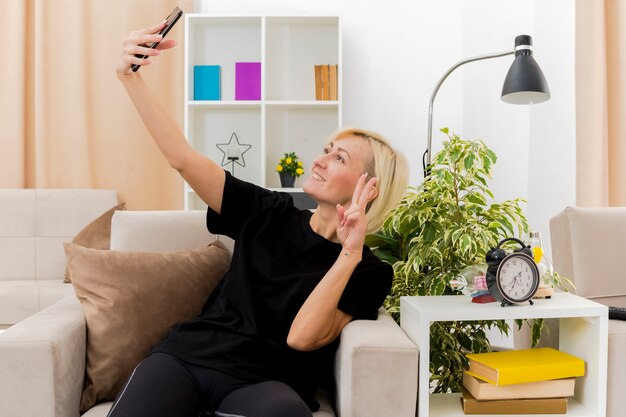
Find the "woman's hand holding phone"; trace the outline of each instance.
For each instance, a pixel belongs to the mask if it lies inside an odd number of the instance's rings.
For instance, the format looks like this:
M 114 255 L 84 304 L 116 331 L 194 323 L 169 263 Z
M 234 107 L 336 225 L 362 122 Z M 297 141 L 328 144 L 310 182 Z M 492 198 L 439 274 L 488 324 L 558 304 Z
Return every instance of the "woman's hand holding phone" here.
M 134 74 L 130 66 L 135 65 L 145 66 L 152 63 L 151 57 L 160 55 L 162 51 L 176 46 L 176 41 L 171 39 L 167 40 L 162 40 L 162 36 L 158 33 L 165 27 L 166 23 L 165 21 L 151 27 L 132 32 L 123 42 L 123 49 L 117 64 L 116 70 L 118 77 L 125 77 Z M 155 42 L 160 42 L 155 49 L 145 46 Z M 141 58 L 136 55 L 143 56 L 147 58 Z

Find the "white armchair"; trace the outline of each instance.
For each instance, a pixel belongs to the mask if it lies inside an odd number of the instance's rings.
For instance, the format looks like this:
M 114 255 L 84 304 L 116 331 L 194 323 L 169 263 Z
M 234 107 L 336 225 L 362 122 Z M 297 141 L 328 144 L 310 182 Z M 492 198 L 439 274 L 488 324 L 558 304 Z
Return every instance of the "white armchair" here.
M 79 417 L 79 405 L 83 384 L 85 364 L 86 334 L 85 319 L 82 308 L 76 297 L 72 295 L 12 327 L 0 335 L 0 416 Z M 381 310 L 377 321 L 354 321 L 344 328 L 335 361 L 336 389 L 336 415 L 343 417 L 379 417 L 383 415 L 398 417 L 414 417 L 417 397 L 417 372 L 418 350 L 388 314 Z M 204 211 L 129 212 L 117 211 L 113 218 L 111 233 L 111 249 L 125 251 L 170 251 L 197 247 L 216 239 L 206 231 Z M 327 398 L 317 396 L 322 406 L 314 417 L 331 417 L 336 416 Z M 112 403 L 103 403 L 84 413 L 85 417 L 105 417 Z M 227 246 L 228 239 L 220 238 Z
M 626 274 L 624 270 L 624 258 L 626 254 L 626 207 L 593 208 L 568 207 L 550 220 L 551 241 L 555 270 L 574 281 L 577 294 L 606 305 L 626 307 Z M 606 417 L 620 417 L 624 415 L 623 404 L 623 397 L 626 390 L 626 383 L 622 377 L 626 371 L 626 321 L 609 320 L 608 337 L 607 408 Z

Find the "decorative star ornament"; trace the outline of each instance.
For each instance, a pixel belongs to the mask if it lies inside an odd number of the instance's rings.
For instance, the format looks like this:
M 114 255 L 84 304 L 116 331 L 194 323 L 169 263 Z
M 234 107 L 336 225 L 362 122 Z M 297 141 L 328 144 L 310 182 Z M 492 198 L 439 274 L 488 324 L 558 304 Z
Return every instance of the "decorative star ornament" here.
M 232 133 L 229 143 L 216 144 L 217 148 L 219 148 L 223 155 L 221 166 L 225 166 L 230 163 L 236 163 L 241 166 L 245 168 L 245 160 L 243 156 L 246 152 L 253 146 L 249 144 L 240 144 L 236 133 Z

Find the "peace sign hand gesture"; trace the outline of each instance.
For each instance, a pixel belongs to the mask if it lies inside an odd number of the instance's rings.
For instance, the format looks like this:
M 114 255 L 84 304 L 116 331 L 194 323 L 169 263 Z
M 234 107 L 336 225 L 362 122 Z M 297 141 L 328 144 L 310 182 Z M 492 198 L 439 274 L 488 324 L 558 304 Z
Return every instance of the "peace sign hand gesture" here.
M 337 236 L 345 250 L 351 253 L 356 253 L 361 254 L 365 238 L 368 222 L 365 212 L 368 202 L 369 197 L 377 182 L 378 178 L 372 178 L 367 182 L 367 174 L 363 174 L 359 179 L 354 191 L 351 206 L 347 209 L 339 204 L 336 206 L 337 210 L 338 220 Z

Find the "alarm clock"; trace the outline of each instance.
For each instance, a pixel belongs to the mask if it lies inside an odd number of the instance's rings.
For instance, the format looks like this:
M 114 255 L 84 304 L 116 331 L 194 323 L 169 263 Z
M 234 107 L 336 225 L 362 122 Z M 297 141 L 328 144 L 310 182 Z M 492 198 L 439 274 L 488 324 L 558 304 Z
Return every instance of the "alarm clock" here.
M 489 251 L 486 256 L 486 261 L 488 265 L 486 276 L 487 286 L 490 293 L 496 300 L 500 302 L 502 307 L 513 304 L 520 304 L 527 301 L 532 305 L 532 299 L 538 289 L 540 282 L 540 277 L 538 268 L 533 258 L 532 252 L 530 248 L 517 238 L 506 238 L 499 242 L 497 246 Z M 500 247 L 505 243 L 510 241 L 518 242 L 521 247 L 517 249 L 512 253 L 508 254 Z

